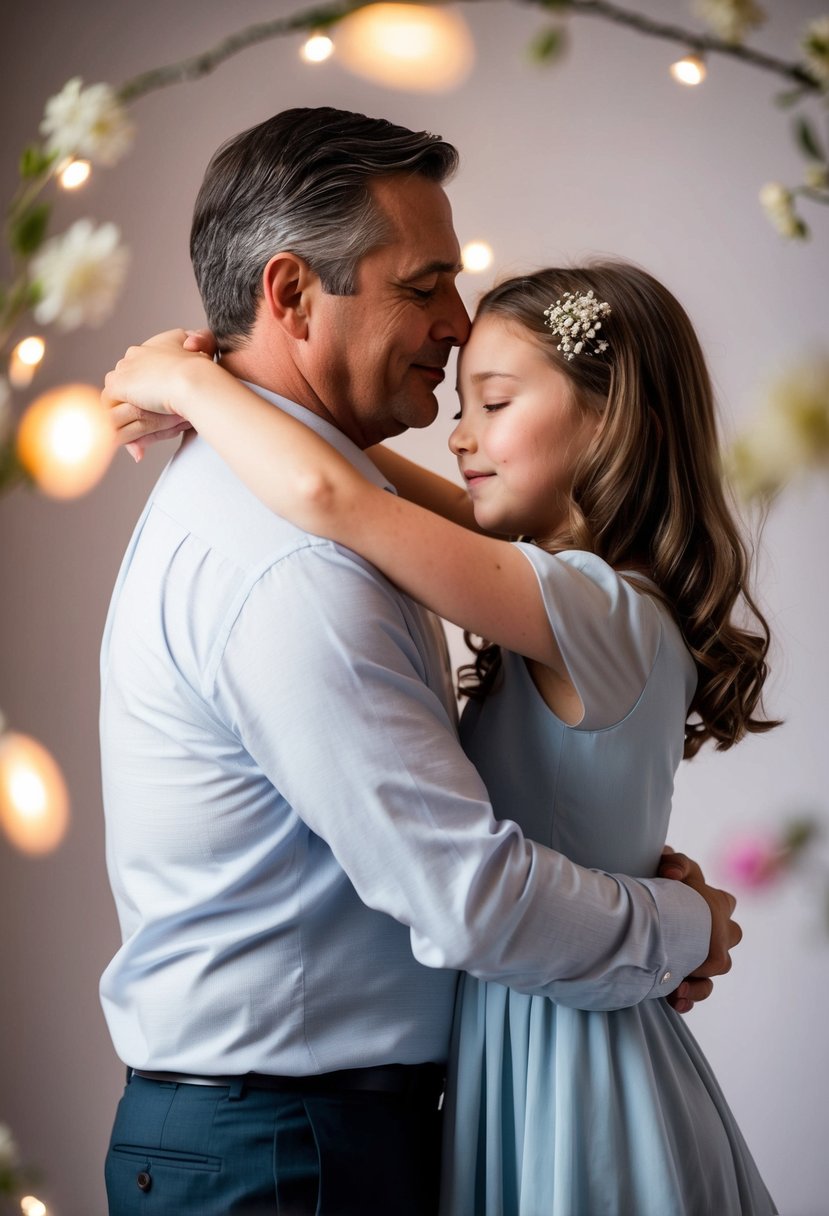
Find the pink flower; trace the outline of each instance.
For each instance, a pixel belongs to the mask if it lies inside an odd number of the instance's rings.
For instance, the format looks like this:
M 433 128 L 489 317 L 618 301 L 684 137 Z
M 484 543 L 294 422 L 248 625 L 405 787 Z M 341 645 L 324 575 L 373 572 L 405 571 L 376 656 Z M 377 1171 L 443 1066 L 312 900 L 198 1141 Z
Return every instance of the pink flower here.
M 736 884 L 744 887 L 757 888 L 768 885 L 778 877 L 784 865 L 785 854 L 777 840 L 757 835 L 733 840 L 727 848 L 723 860 L 723 866 L 728 878 Z

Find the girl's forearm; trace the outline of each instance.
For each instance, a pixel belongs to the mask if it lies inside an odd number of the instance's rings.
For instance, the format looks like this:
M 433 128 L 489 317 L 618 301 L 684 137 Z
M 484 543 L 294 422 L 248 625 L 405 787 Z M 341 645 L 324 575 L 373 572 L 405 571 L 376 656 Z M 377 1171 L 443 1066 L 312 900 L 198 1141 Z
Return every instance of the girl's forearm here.
M 171 401 L 266 506 L 301 528 L 349 547 L 378 567 L 399 588 L 453 623 L 557 670 L 563 667 L 532 566 L 514 546 L 473 532 L 381 488 L 364 478 L 344 457 L 307 426 L 266 401 L 222 369 L 206 360 L 189 365 L 171 387 Z M 385 468 L 390 479 L 421 481 L 424 471 L 394 455 Z M 426 486 L 447 485 L 441 478 L 425 474 Z
M 267 507 L 303 529 L 348 544 L 349 522 L 366 496 L 377 489 L 358 474 L 348 461 L 314 431 L 268 402 L 224 370 L 206 360 L 188 368 L 185 388 L 176 391 L 172 402 Z

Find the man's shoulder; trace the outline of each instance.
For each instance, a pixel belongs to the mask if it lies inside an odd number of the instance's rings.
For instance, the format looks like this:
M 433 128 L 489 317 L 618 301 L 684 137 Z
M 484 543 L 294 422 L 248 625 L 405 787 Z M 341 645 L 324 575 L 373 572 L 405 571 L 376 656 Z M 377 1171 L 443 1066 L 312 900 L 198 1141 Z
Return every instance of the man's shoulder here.
M 150 510 L 162 513 L 185 534 L 199 541 L 217 557 L 244 570 L 256 569 L 310 543 L 308 535 L 267 509 L 247 488 L 205 442 L 195 437 L 175 455 L 151 495 Z
M 234 576 L 251 587 L 270 572 L 278 583 L 307 570 L 308 584 L 323 587 L 328 581 L 376 584 L 396 599 L 407 600 L 366 558 L 328 539 L 308 533 L 273 513 L 256 498 L 204 441 L 194 438 L 177 453 L 157 484 L 148 505 L 148 518 L 163 517 L 168 546 L 177 544 L 177 538 L 203 551 L 213 563 L 237 570 Z M 148 530 L 157 534 L 158 526 Z

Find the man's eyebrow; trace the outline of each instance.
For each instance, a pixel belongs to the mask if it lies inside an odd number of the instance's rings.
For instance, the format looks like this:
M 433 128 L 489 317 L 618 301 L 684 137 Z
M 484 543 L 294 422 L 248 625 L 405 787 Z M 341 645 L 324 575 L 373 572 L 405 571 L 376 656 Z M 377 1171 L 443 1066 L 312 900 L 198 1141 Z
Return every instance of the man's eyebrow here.
M 418 268 L 403 278 L 402 282 L 412 282 L 430 275 L 444 273 L 453 274 L 457 274 L 461 272 L 463 268 L 461 262 L 433 261 Z

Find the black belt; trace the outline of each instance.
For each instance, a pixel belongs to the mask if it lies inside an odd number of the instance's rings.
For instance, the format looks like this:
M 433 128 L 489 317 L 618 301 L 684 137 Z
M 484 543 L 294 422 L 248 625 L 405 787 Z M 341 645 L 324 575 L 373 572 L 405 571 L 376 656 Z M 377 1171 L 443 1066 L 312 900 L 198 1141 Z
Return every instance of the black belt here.
M 253 1072 L 239 1076 L 203 1076 L 136 1069 L 129 1069 L 130 1076 L 168 1084 L 183 1084 L 241 1089 L 254 1089 L 298 1093 L 323 1093 L 365 1091 L 429 1097 L 439 1095 L 443 1086 L 444 1072 L 443 1065 L 429 1063 L 417 1065 L 395 1065 L 339 1070 L 332 1072 L 307 1076 L 277 1076 Z

